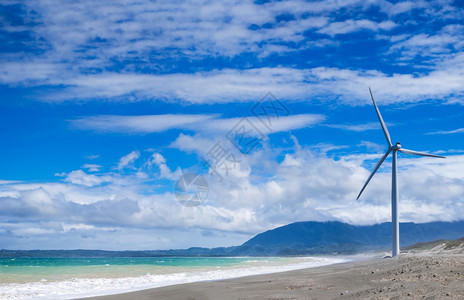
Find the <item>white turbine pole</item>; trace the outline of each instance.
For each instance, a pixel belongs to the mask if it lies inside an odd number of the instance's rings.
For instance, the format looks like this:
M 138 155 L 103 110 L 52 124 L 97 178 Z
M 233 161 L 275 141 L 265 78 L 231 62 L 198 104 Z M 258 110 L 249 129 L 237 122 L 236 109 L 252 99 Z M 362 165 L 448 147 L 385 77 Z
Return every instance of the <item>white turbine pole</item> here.
M 356 200 L 358 200 L 372 178 L 390 153 L 392 153 L 392 192 L 391 196 L 392 202 L 391 206 L 392 210 L 392 257 L 396 256 L 400 253 L 399 242 L 399 231 L 398 208 L 398 200 L 399 198 L 397 178 L 397 151 L 406 154 L 439 158 L 445 158 L 445 157 L 402 148 L 400 143 L 392 144 L 389 132 L 375 101 L 370 88 L 369 89 L 370 95 L 385 137 L 388 144 L 388 150 L 379 160 L 364 185 L 357 197 Z
M 392 257 L 396 256 L 400 253 L 399 242 L 399 230 L 398 207 L 398 198 L 399 192 L 398 194 L 397 175 L 397 151 L 396 149 L 392 151 L 392 188 L 391 197 L 392 201 L 391 205 L 392 213 Z

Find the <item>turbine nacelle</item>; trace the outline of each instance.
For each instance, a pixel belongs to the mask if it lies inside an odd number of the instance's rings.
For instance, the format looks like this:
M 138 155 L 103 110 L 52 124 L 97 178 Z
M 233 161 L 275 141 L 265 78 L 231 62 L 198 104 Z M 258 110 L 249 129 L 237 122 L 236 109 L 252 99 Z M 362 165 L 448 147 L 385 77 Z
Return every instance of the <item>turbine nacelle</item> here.
M 399 143 L 401 142 L 397 142 L 396 144 L 391 146 L 391 150 L 398 150 L 402 148 L 401 144 Z

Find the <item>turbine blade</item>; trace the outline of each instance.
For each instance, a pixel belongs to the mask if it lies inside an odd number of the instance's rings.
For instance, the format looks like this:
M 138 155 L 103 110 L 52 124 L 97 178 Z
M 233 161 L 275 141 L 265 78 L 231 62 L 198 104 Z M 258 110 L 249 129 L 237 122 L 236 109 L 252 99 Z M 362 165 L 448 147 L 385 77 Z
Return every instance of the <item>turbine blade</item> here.
M 377 163 L 374 169 L 371 173 L 364 185 L 357 197 L 356 200 L 358 200 L 372 178 L 381 165 L 385 160 L 387 158 L 391 151 L 391 149 L 389 149 Z
M 414 155 L 423 156 L 439 158 L 446 158 L 446 157 L 430 154 L 422 152 L 414 151 L 415 150 L 410 150 L 402 148 L 401 147 L 398 151 L 405 154 L 410 154 Z
M 392 145 L 392 144 L 389 132 L 379 110 L 375 101 L 371 90 L 369 86 L 369 90 L 371 97 L 371 98 L 375 107 L 378 117 L 379 120 L 383 131 L 386 139 L 389 146 L 390 148 Z

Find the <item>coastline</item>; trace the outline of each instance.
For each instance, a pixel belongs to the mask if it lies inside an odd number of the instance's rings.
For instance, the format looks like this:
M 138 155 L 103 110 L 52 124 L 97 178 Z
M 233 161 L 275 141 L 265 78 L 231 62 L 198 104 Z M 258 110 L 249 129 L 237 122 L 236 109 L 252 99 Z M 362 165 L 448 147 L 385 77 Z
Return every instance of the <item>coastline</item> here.
M 175 285 L 199 282 L 211 282 L 248 276 L 269 274 L 300 269 L 310 268 L 352 260 L 357 258 L 352 256 L 346 257 L 315 256 L 313 257 L 186 257 L 140 258 L 115 257 L 109 258 L 32 258 L 4 259 L 0 269 L 0 281 L 3 277 L 4 282 L 0 284 L 0 299 L 66 299 L 92 297 L 117 294 Z
M 126 293 L 96 297 L 82 298 L 89 300 L 111 300 L 134 299 L 138 300 L 153 299 L 184 299 L 189 300 L 212 299 L 323 299 L 439 299 L 464 299 L 464 255 L 436 254 L 403 254 L 394 258 L 380 258 L 372 257 L 365 260 L 358 260 L 318 267 L 262 275 L 258 275 L 215 281 L 199 282 L 169 286 Z

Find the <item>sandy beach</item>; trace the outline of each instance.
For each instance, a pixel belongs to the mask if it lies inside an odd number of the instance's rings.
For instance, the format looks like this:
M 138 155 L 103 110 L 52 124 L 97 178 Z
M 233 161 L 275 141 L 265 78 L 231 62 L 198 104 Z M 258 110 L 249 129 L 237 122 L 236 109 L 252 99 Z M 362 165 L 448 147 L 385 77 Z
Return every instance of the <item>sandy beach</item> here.
M 88 298 L 101 300 L 134 299 L 142 300 L 149 299 L 175 299 L 179 300 L 222 299 L 233 299 L 237 300 L 252 299 L 350 299 L 464 299 L 464 254 L 403 254 L 394 258 L 375 258 L 314 268 L 264 275 L 260 275 L 213 282 L 201 282 L 164 287 L 122 294 Z

